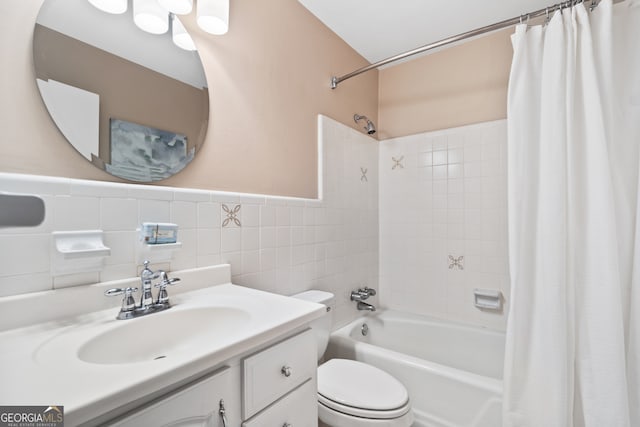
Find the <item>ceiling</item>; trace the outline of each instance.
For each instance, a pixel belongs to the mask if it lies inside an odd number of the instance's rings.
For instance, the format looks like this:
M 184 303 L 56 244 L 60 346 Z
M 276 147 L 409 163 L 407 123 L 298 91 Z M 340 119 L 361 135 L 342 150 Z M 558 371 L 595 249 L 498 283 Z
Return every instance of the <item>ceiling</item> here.
M 372 63 L 421 46 L 458 34 L 541 9 L 554 4 L 554 0 L 489 0 L 485 1 L 453 0 L 299 0 L 303 5 L 354 49 Z

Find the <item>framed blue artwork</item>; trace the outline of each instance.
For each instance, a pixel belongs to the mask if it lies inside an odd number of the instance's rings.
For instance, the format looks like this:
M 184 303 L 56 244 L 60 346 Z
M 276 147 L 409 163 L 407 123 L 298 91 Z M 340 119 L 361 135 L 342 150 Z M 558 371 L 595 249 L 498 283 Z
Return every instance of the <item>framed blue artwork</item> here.
M 185 167 L 194 157 L 195 148 L 188 150 L 187 137 L 183 135 L 117 119 L 110 118 L 110 143 L 111 163 L 105 165 L 107 172 L 128 180 L 142 182 L 156 181 L 168 178 Z

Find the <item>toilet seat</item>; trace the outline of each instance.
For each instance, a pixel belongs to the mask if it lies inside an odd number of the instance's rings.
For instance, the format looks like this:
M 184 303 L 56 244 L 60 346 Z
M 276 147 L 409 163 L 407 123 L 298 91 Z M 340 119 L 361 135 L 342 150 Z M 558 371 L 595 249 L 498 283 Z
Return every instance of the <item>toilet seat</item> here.
M 318 367 L 318 399 L 320 404 L 330 409 L 346 415 L 373 420 L 389 420 L 399 418 L 406 414 L 410 411 L 410 404 L 407 390 L 398 380 L 377 367 L 353 360 L 341 359 L 332 359 Z
M 396 419 L 406 414 L 410 410 L 410 406 L 408 403 L 401 407 L 390 410 L 375 410 L 353 407 L 341 404 L 326 398 L 319 394 L 318 402 L 331 410 L 339 412 L 346 415 L 362 418 L 379 420 Z

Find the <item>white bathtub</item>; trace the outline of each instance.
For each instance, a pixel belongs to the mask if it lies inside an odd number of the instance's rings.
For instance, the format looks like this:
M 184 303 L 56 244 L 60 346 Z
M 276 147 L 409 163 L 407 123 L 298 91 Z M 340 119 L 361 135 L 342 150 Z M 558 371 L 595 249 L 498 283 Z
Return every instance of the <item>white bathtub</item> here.
M 502 375 L 505 333 L 461 325 L 437 319 L 387 310 L 374 313 L 360 318 L 332 334 L 326 356 L 330 358 L 345 358 L 358 360 L 379 367 L 399 379 L 408 389 L 416 419 L 414 427 L 501 427 Z M 361 331 L 364 323 L 368 326 L 368 334 L 364 337 Z

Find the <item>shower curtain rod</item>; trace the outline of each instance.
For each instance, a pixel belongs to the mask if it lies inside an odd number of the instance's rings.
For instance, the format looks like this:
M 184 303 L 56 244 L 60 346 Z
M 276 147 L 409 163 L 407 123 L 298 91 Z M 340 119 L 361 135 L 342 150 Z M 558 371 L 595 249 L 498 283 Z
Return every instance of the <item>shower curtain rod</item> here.
M 532 12 L 463 33 L 399 54 L 379 61 L 349 73 L 342 76 L 333 76 L 330 83 L 331 89 L 335 89 L 341 82 L 371 70 L 408 57 L 459 41 L 486 33 L 506 28 L 519 23 L 528 22 L 529 19 L 533 19 L 544 16 L 550 17 L 550 13 L 582 3 L 585 0 L 572 0 L 563 2 Z M 590 9 L 592 11 L 596 7 L 600 0 L 590 0 Z

